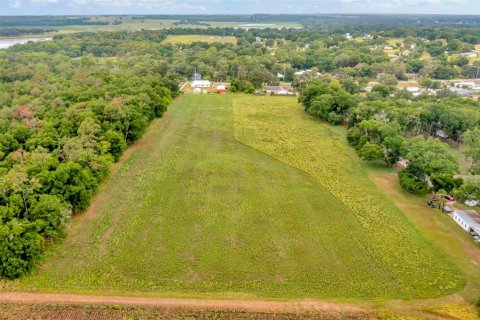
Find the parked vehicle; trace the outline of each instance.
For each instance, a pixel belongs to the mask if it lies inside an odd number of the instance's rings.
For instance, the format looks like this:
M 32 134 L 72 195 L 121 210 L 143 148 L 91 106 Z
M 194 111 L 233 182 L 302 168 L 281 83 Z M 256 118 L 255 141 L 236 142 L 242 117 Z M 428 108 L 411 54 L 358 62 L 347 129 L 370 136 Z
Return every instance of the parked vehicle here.
M 450 201 L 455 201 L 455 198 L 451 195 L 448 194 L 444 196 L 444 198 Z

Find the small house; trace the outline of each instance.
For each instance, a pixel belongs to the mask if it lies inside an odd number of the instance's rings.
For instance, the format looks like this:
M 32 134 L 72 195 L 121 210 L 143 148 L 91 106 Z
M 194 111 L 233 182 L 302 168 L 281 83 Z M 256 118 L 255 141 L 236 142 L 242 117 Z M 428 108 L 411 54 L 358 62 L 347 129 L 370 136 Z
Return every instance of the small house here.
M 191 78 L 192 81 L 201 80 L 202 77 L 200 73 L 194 73 Z
M 448 90 L 453 93 L 455 93 L 461 96 L 469 96 L 474 94 L 474 91 L 469 89 L 460 88 L 454 87 L 448 87 Z
M 409 72 L 405 73 L 405 76 L 409 79 L 413 80 L 418 78 L 419 74 L 415 73 L 407 73 Z
M 474 233 L 478 235 L 480 235 L 480 217 L 476 211 L 474 210 L 454 210 L 453 214 L 453 218 L 455 222 L 459 225 L 466 231 L 472 234 Z
M 447 139 L 450 137 L 445 133 L 446 132 L 440 129 L 437 129 L 435 133 L 436 136 L 442 139 Z
M 267 94 L 274 95 L 287 95 L 289 94 L 288 90 L 282 87 L 278 86 L 266 86 L 264 90 Z
M 191 86 L 193 88 L 209 88 L 211 86 L 211 82 L 208 80 L 194 80 L 196 81 L 192 81 Z
M 196 88 L 193 90 L 193 94 L 200 94 L 201 93 L 201 89 L 200 88 Z
M 465 53 L 460 53 L 460 56 L 466 58 L 475 58 L 477 57 L 477 53 L 475 52 L 463 52 Z
M 217 93 L 224 94 L 226 91 L 226 86 L 222 84 L 221 85 L 217 85 Z
M 362 37 L 366 40 L 373 40 L 373 36 L 369 34 L 366 34 Z

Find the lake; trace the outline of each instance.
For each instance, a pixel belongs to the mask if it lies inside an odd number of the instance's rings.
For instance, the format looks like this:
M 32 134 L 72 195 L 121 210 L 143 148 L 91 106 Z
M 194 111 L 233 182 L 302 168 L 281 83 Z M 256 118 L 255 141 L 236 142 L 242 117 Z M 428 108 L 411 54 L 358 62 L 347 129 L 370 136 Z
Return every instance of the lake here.
M 0 49 L 6 49 L 16 44 L 22 44 L 26 43 L 30 41 L 36 42 L 41 41 L 45 41 L 52 40 L 52 38 L 11 38 L 9 39 L 0 39 Z

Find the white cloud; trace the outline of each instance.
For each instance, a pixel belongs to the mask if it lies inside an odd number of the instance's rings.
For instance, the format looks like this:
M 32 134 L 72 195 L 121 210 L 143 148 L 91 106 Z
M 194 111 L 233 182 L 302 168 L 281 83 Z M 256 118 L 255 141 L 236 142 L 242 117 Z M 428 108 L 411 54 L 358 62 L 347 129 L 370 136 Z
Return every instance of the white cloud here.
M 32 2 L 30 3 L 44 5 L 58 4 L 59 2 L 59 0 L 29 0 Z
M 460 5 L 474 4 L 474 1 L 478 0 L 339 0 L 345 5 L 349 5 L 353 4 L 360 5 L 372 5 L 382 7 L 397 8 L 401 7 L 422 6 L 437 7 L 441 6 Z
M 13 9 L 17 9 L 21 7 L 21 2 L 19 1 L 14 1 L 10 3 L 10 7 L 15 8 Z

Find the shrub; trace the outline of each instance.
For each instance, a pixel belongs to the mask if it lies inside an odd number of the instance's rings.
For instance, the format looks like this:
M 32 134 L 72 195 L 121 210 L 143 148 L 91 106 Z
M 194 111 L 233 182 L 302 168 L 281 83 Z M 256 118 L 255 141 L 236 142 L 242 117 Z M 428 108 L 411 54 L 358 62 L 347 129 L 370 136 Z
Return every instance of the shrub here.
M 428 186 L 426 182 L 421 180 L 415 176 L 415 175 L 405 170 L 399 173 L 399 179 L 401 187 L 405 190 L 412 193 L 421 194 L 426 194 L 428 191 Z

